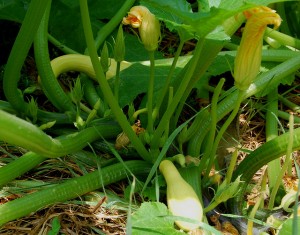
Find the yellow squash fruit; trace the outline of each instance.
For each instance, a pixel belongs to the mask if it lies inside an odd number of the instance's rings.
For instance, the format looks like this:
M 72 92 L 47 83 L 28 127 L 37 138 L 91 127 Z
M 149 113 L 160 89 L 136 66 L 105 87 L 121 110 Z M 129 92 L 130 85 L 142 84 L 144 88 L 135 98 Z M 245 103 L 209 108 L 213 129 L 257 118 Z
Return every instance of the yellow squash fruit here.
M 167 201 L 168 207 L 172 215 L 176 216 L 185 217 L 196 221 L 201 223 L 203 216 L 203 208 L 199 200 L 197 195 L 194 190 L 181 176 L 177 169 L 171 161 L 167 160 L 163 160 L 160 164 L 159 169 L 163 175 L 166 181 L 167 185 Z M 196 223 L 192 223 L 181 221 L 175 221 L 176 225 L 181 229 L 186 231 L 190 231 L 195 229 L 199 227 Z
M 72 71 L 76 71 L 85 73 L 90 77 L 96 80 L 97 81 L 95 73 L 90 57 L 85 55 L 77 54 L 70 54 L 66 55 L 60 56 L 52 60 L 51 63 L 52 69 L 55 76 L 56 77 L 65 72 Z M 109 79 L 115 76 L 115 75 L 117 64 L 114 59 L 110 59 L 110 65 L 108 70 L 106 74 L 106 78 Z M 132 65 L 132 63 L 126 61 L 122 61 L 120 71 L 124 70 Z M 37 79 L 40 80 L 40 78 Z

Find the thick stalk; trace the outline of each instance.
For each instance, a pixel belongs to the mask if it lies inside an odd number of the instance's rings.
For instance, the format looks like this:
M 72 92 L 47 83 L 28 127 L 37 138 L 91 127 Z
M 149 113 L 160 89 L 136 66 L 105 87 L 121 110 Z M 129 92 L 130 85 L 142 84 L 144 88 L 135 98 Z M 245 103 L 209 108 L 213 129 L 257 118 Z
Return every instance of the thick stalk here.
M 300 106 L 292 102 L 286 98 L 281 95 L 278 95 L 278 98 L 282 103 L 293 111 L 299 113 L 300 111 Z
M 18 158 L 12 162 L 0 168 L 0 188 L 4 186 L 11 181 L 22 175 L 35 167 L 39 164 L 46 160 L 47 158 L 32 152 L 27 152 L 27 153 Z
M 144 159 L 150 162 L 152 161 L 149 153 L 144 146 L 140 140 L 133 131 L 127 119 L 114 96 L 104 74 L 100 63 L 98 57 L 96 48 L 94 43 L 89 14 L 87 3 L 88 2 L 84 0 L 80 0 L 80 5 L 83 27 L 85 36 L 88 49 L 96 76 L 98 80 L 105 99 L 108 103 L 116 119 L 125 133 L 128 137 L 132 144 L 136 149 L 140 156 Z
M 48 47 L 48 25 L 50 10 L 50 3 L 49 3 L 44 16 L 42 20 L 34 40 L 34 49 L 37 67 L 41 79 L 41 83 L 44 91 L 46 95 L 53 105 L 61 111 L 68 111 L 75 112 L 75 108 L 70 98 L 64 91 L 61 87 L 56 78 L 53 72 L 50 61 L 50 57 Z
M 253 176 L 261 167 L 265 165 L 269 162 L 282 156 L 286 154 L 288 146 L 291 145 L 292 147 L 292 151 L 296 151 L 300 149 L 300 128 L 298 128 L 293 130 L 292 142 L 290 142 L 290 132 L 283 134 L 264 144 L 254 151 L 249 154 L 238 166 L 235 171 L 233 175 L 233 181 L 241 174 L 241 180 L 245 182 L 246 186 L 250 182 Z
M 191 60 L 188 66 L 189 66 L 183 77 L 181 81 L 181 83 L 173 98 L 171 103 L 166 111 L 162 117 L 158 126 L 153 136 L 153 140 L 150 146 L 154 148 L 152 149 L 157 149 L 159 145 L 159 141 L 164 131 L 166 126 L 181 100 L 184 93 L 196 68 L 196 66 L 200 58 L 201 53 L 203 46 L 204 39 L 200 39 L 198 42 L 194 52 L 193 58 Z
M 266 31 L 265 36 L 267 36 L 271 38 L 276 40 L 277 41 L 281 44 L 283 45 L 292 47 L 299 50 L 300 48 L 300 40 L 296 38 L 292 37 L 288 35 L 275 30 L 270 28 L 267 28 Z
M 184 41 L 181 40 L 176 51 L 172 64 L 165 82 L 164 86 L 160 92 L 158 98 L 158 100 L 155 105 L 155 109 L 153 111 L 153 116 L 155 120 L 159 112 L 159 110 L 162 104 L 166 94 L 169 88 L 171 79 L 173 75 L 176 68 L 176 65 L 181 52 L 184 45 Z
M 17 37 L 14 44 L 8 59 L 4 73 L 3 82 L 3 88 L 5 96 L 10 103 L 18 112 L 22 113 L 26 113 L 28 104 L 24 100 L 21 93 L 18 89 L 18 84 L 20 77 L 21 69 L 23 65 L 28 52 L 30 48 L 35 35 L 48 4 L 52 1 L 48 0 L 43 1 L 37 0 L 31 0 L 30 4 Z
M 269 209 L 273 209 L 275 201 L 276 195 L 281 184 L 282 184 L 282 180 L 286 171 L 291 163 L 292 158 L 291 158 L 293 146 L 294 130 L 294 126 L 293 115 L 290 115 L 290 119 L 289 124 L 290 128 L 289 129 L 289 141 L 286 147 L 286 153 L 285 160 L 283 164 L 282 168 L 279 168 L 279 171 L 276 177 L 270 196 L 270 198 L 268 206 Z M 280 160 L 279 158 L 275 159 L 279 161 L 280 164 Z
M 54 138 L 46 134 L 34 125 L 24 120 L 0 110 L 0 128 L 1 130 L 0 135 L 0 139 L 14 145 L 23 147 L 24 148 L 46 157 L 57 157 L 77 151 L 81 150 L 84 147 L 90 142 L 94 141 L 102 136 L 106 138 L 109 137 L 115 137 L 120 131 L 120 127 L 113 122 L 104 122 L 101 124 L 98 123 L 97 126 L 90 127 L 78 132 L 71 134 Z
M 58 202 L 63 202 L 80 196 L 91 191 L 98 189 L 110 184 L 126 178 L 130 174 L 144 174 L 150 171 L 149 164 L 143 161 L 136 160 L 134 161 L 130 161 L 123 163 L 119 163 L 99 169 L 91 173 L 89 173 L 83 176 L 67 180 L 54 186 L 43 189 L 40 191 L 29 194 L 28 195 L 0 205 L 0 226 L 10 221 L 20 218 L 45 207 Z M 126 168 L 130 170 L 129 173 Z
M 204 154 L 202 158 L 201 163 L 199 167 L 199 172 L 202 172 L 207 165 L 209 165 L 210 159 L 210 157 L 214 157 L 212 158 L 215 159 L 215 156 L 212 156 L 211 153 L 213 147 L 215 136 L 217 125 L 217 105 L 219 97 L 220 94 L 225 81 L 224 77 L 223 79 L 220 80 L 216 88 L 212 98 L 210 117 L 211 115 L 211 122 L 210 131 L 207 138 L 207 144 L 205 149 Z M 209 172 L 210 171 L 209 167 L 208 169 L 205 169 L 205 170 Z
M 82 82 L 83 90 L 85 99 L 89 104 L 92 108 L 99 100 L 100 102 L 100 107 L 97 111 L 97 114 L 101 117 L 103 117 L 105 112 L 105 107 L 104 103 L 98 94 L 94 85 L 94 82 L 85 75 L 83 74 L 81 74 L 80 78 Z
M 268 100 L 268 103 L 266 115 L 266 125 L 265 129 L 266 133 L 266 141 L 269 141 L 277 137 L 278 135 L 278 96 L 277 98 L 278 93 L 277 88 L 267 96 Z M 273 188 L 277 179 L 281 168 L 280 159 L 276 159 L 268 163 L 268 171 L 267 169 L 269 184 L 270 192 Z
M 240 109 L 240 105 L 243 99 L 243 91 L 239 91 L 237 101 L 232 112 L 226 120 L 219 131 L 218 134 L 215 139 L 214 142 L 212 149 L 211 149 L 209 161 L 206 170 L 204 179 L 208 179 L 209 174 L 212 166 L 215 159 L 218 146 L 220 141 L 228 127 L 234 119 L 238 113 L 239 109 Z
M 105 40 L 113 31 L 120 23 L 125 15 L 129 12 L 129 10 L 133 5 L 135 2 L 135 0 L 126 0 L 120 9 L 114 15 L 110 20 L 110 21 L 105 24 L 99 31 L 95 40 L 95 46 L 97 49 L 103 44 Z
M 148 94 L 147 92 L 148 97 L 147 102 L 147 110 L 148 118 L 147 129 L 150 134 L 152 134 L 154 129 L 153 106 L 153 102 L 154 84 L 154 80 L 155 64 L 154 51 L 149 51 L 150 65 L 150 71 L 148 87 Z
M 119 93 L 120 77 L 120 62 L 117 62 L 116 71 L 116 73 L 114 85 L 114 92 L 115 98 L 118 102 L 119 100 Z

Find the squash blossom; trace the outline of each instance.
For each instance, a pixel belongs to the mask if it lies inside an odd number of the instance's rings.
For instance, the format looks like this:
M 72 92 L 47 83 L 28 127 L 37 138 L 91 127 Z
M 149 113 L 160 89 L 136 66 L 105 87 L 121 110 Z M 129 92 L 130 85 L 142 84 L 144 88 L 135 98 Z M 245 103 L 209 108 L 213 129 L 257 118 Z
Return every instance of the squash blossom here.
M 267 7 L 257 7 L 243 12 L 247 20 L 243 33 L 240 45 L 236 55 L 234 66 L 234 74 L 235 84 L 238 89 L 242 90 L 246 90 L 254 80 L 258 74 L 260 69 L 263 40 L 264 32 L 268 24 L 274 24 L 274 29 L 278 28 L 281 23 L 281 19 L 279 15 L 273 10 Z
M 130 11 L 127 17 L 124 17 L 122 23 L 125 25 L 130 25 L 134 28 L 138 28 L 140 37 L 147 51 L 153 51 L 157 49 L 161 34 L 160 29 L 160 24 L 158 20 L 146 7 L 142 6 L 135 6 L 130 9 Z

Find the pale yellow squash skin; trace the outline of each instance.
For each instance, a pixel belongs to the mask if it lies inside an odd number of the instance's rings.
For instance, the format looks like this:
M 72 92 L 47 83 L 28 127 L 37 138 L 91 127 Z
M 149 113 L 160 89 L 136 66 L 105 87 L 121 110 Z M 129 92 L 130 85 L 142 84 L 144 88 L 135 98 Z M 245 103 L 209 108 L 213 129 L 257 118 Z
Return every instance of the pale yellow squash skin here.
M 163 160 L 160 164 L 159 168 L 165 179 L 167 184 L 167 201 L 168 207 L 171 212 L 174 216 L 179 216 L 189 218 L 201 222 L 203 217 L 203 208 L 199 200 L 197 195 L 193 189 L 181 176 L 177 169 L 171 161 L 167 160 Z M 175 221 L 176 225 L 181 229 L 186 231 L 190 231 L 200 227 L 196 224 L 180 221 Z
M 77 54 L 67 54 L 69 55 L 64 55 L 56 58 L 51 61 L 51 64 L 54 75 L 57 77 L 61 74 L 65 72 L 71 71 L 75 71 L 82 72 L 86 74 L 90 77 L 96 80 L 96 77 L 90 57 L 85 55 Z M 109 79 L 115 76 L 117 64 L 114 59 L 110 59 L 110 65 L 109 69 L 106 74 L 106 78 Z M 120 67 L 121 71 L 131 66 L 133 64 L 126 61 L 122 61 Z

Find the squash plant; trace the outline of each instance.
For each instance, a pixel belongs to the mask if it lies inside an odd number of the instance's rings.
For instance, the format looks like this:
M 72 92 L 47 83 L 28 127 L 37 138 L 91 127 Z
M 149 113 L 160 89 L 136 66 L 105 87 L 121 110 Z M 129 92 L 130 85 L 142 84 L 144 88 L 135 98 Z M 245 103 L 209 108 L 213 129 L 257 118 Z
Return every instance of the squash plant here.
M 49 205 L 74 198 L 125 178 L 129 175 L 143 175 L 142 194 L 152 180 L 157 178 L 159 164 L 171 160 L 175 162 L 184 178 L 181 184 L 190 184 L 193 190 L 187 187 L 203 208 L 207 190 L 211 187 L 209 174 L 213 166 L 218 167 L 216 151 L 226 130 L 240 110 L 240 104 L 252 96 L 267 97 L 271 106 L 266 111 L 267 142 L 252 152 L 233 170 L 236 157 L 233 157 L 225 178 L 219 185 L 208 206 L 211 210 L 220 203 L 227 203 L 232 212 L 241 215 L 243 207 L 242 198 L 254 174 L 263 166 L 267 164 L 273 199 L 277 195 L 278 183 L 273 177 L 280 169 L 279 157 L 287 154 L 286 161 L 290 164 L 289 155 L 300 148 L 299 129 L 293 129 L 294 119 L 290 118 L 290 131 L 278 137 L 277 116 L 285 118 L 288 114 L 279 112 L 273 96 L 278 96 L 277 87 L 282 83 L 291 83 L 300 65 L 299 41 L 286 31 L 276 32 L 282 18 L 266 5 L 279 1 L 269 0 L 235 1 L 231 0 L 209 1 L 195 1 L 192 5 L 185 0 L 169 1 L 117 1 L 119 7 L 114 8 L 115 12 L 109 12 L 108 1 L 94 2 L 85 0 L 73 1 L 30 0 L 22 2 L 28 4 L 26 12 L 14 15 L 8 2 L 0 13 L 3 18 L 23 22 L 6 64 L 3 77 L 3 91 L 6 99 L 0 101 L 0 140 L 25 148 L 29 152 L 0 168 L 0 185 L 3 187 L 49 158 L 56 158 L 79 151 L 99 140 L 103 141 L 101 150 L 114 154 L 118 162 L 74 178 L 0 205 L 0 225 L 27 215 Z M 32 99 L 28 102 L 19 86 L 21 70 L 32 44 L 41 88 L 55 111 L 43 109 Z M 211 104 L 195 111 L 188 121 L 181 123 L 185 103 L 195 88 L 199 91 L 213 91 Z M 160 30 L 162 21 L 169 30 L 177 33 L 180 40 L 173 59 L 164 59 L 157 50 L 162 36 Z M 77 70 L 80 74 L 68 92 L 63 89 L 57 79 L 59 73 Z M 228 79 L 235 80 L 235 85 L 224 92 L 224 79 L 220 79 L 216 87 L 208 87 L 207 78 L 233 71 Z M 53 42 L 65 55 L 50 61 L 48 41 Z M 192 39 L 196 41 L 192 55 L 180 56 L 184 43 Z M 246 20 L 244 35 L 234 45 L 234 34 Z M 241 232 L 245 232 L 245 220 L 232 219 L 232 224 Z M 196 227 L 215 232 L 208 224 L 203 214 Z M 284 19 L 284 9 L 291 5 L 277 2 L 275 7 Z M 168 179 L 168 173 L 161 166 L 162 172 L 166 179 L 168 189 L 177 183 Z M 124 27 L 130 31 L 130 26 L 122 26 L 122 22 L 138 29 L 134 35 L 122 32 Z M 195 222 L 175 215 L 171 219 L 175 221 L 187 220 L 188 224 Z M 229 114 L 227 119 L 217 132 L 217 123 Z M 265 231 L 269 226 L 254 226 L 253 231 L 260 230 Z M 97 7 L 105 9 L 102 17 L 96 14 Z M 59 19 L 65 18 L 68 25 L 61 28 Z M 110 18 L 107 23 L 100 23 L 97 17 Z M 267 214 L 273 214 L 274 205 L 270 204 Z M 128 226 L 127 231 L 138 232 L 136 228 Z M 261 63 L 267 63 L 265 70 L 261 69 Z M 177 173 L 177 168 L 172 168 L 170 174 Z M 263 37 L 271 46 L 263 44 Z M 267 28 L 270 23 L 276 27 Z M 137 97 L 141 98 L 140 102 L 135 101 Z M 132 159 L 128 160 L 129 151 Z M 66 127 L 62 134 L 62 126 Z M 189 161 L 194 163 L 186 166 Z M 222 51 L 225 46 L 228 50 Z

